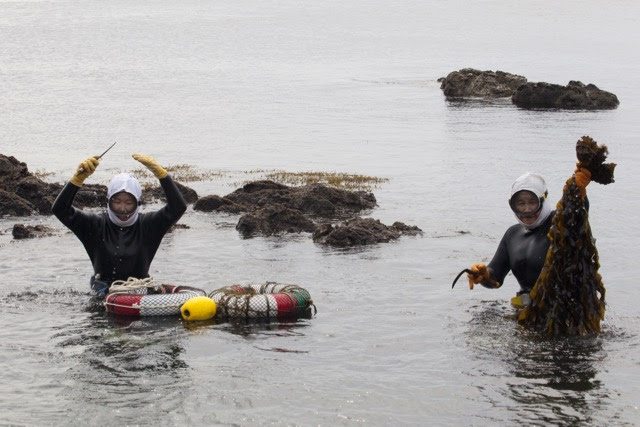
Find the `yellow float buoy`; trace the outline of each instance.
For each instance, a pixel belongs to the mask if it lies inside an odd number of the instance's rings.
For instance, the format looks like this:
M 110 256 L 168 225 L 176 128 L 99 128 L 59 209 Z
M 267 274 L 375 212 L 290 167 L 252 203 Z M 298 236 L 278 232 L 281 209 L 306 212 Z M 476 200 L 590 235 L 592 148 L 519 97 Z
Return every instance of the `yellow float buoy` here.
M 213 318 L 215 316 L 217 308 L 215 301 L 210 298 L 203 296 L 197 296 L 188 300 L 182 305 L 180 310 L 183 319 L 190 321 L 208 320 Z

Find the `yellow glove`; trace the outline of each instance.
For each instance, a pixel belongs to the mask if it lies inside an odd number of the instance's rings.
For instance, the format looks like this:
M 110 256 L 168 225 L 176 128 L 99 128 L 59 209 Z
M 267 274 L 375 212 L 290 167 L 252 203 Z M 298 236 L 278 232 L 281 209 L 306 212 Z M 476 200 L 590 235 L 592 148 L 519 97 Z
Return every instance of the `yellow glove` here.
M 587 168 L 578 167 L 574 173 L 576 185 L 580 190 L 582 196 L 584 197 L 586 194 L 586 186 L 590 183 L 591 179 L 591 173 Z
M 71 183 L 78 187 L 82 187 L 84 182 L 96 169 L 99 163 L 99 160 L 97 156 L 92 156 L 81 162 L 77 169 L 75 173 L 70 180 Z
M 132 155 L 133 158 L 145 166 L 159 179 L 166 177 L 168 173 L 153 157 L 142 154 L 137 153 Z
M 473 289 L 475 284 L 479 284 L 480 283 L 489 281 L 491 277 L 487 267 L 484 263 L 473 263 L 469 269 L 472 272 L 467 274 L 469 286 L 470 289 Z

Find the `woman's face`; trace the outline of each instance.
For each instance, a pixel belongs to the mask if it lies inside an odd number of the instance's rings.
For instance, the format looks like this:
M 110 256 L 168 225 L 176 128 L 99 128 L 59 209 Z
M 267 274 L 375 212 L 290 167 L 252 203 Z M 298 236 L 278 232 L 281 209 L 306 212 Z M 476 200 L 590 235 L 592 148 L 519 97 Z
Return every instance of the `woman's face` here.
M 534 193 L 524 190 L 517 193 L 513 196 L 512 208 L 520 220 L 527 225 L 531 225 L 535 223 L 540 214 L 540 200 Z
M 111 209 L 122 222 L 128 220 L 135 211 L 137 207 L 137 202 L 134 196 L 123 191 L 112 196 L 109 202 L 109 205 Z

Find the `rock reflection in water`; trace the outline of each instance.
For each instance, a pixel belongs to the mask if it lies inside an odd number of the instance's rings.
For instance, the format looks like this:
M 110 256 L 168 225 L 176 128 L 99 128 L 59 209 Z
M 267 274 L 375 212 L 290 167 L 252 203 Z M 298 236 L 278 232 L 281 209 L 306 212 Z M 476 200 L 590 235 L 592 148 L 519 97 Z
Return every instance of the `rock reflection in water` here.
M 546 338 L 517 325 L 515 321 L 515 311 L 505 303 L 482 302 L 480 307 L 474 306 L 466 340 L 472 353 L 486 365 L 488 378 L 481 381 L 491 381 L 491 386 L 484 383 L 478 386 L 489 400 L 493 400 L 487 390 L 496 390 L 503 398 L 496 398 L 493 404 L 503 406 L 505 397 L 517 404 L 513 409 L 516 420 L 542 423 L 586 423 L 599 418 L 595 416 L 610 403 L 610 392 L 598 378 L 599 368 L 606 356 L 603 346 L 603 337 L 580 337 Z M 494 367 L 496 363 L 505 365 L 506 372 Z M 500 377 L 496 387 L 491 377 Z

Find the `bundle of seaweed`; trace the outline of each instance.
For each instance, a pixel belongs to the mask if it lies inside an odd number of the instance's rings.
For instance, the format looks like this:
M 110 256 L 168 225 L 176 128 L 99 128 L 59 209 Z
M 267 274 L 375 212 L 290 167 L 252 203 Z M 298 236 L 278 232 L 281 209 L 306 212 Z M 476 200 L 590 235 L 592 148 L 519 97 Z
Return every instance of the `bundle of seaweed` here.
M 591 180 L 603 184 L 613 183 L 614 163 L 604 163 L 608 153 L 607 147 L 598 145 L 591 137 L 584 136 L 577 143 L 576 149 L 578 161 L 576 172 L 566 181 L 561 199 L 558 203 L 552 225 L 548 235 L 550 244 L 542 271 L 530 294 L 532 304 L 520 312 L 518 318 L 520 323 L 533 328 L 548 335 L 581 335 L 600 333 L 600 324 L 605 312 L 605 289 L 599 272 L 599 259 L 588 220 L 588 212 L 585 204 L 586 200 L 585 183 L 580 180 L 590 174 Z

